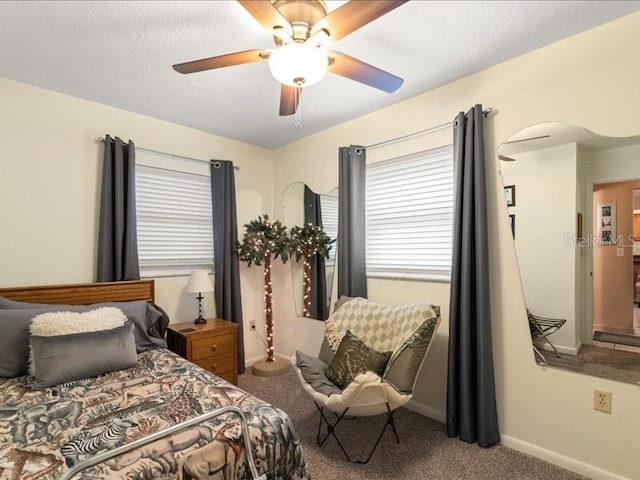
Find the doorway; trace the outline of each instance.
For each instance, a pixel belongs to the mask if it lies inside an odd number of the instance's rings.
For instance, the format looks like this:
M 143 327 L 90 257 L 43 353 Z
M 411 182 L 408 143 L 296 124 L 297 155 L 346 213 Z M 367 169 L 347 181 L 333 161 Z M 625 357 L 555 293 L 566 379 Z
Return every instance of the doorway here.
M 594 344 L 611 348 L 640 352 L 640 181 L 628 181 L 593 185 L 593 241 L 592 256 L 593 288 L 593 323 L 592 332 Z

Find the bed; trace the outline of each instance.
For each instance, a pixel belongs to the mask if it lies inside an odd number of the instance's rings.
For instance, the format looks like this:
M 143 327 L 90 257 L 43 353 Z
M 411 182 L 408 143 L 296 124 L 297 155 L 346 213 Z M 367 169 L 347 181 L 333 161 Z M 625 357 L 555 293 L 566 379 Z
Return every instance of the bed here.
M 109 479 L 250 479 L 256 471 L 263 479 L 310 479 L 300 442 L 286 413 L 174 354 L 165 348 L 157 347 L 138 353 L 135 365 L 90 378 L 85 378 L 41 388 L 34 388 L 28 375 L 11 378 L 0 378 L 0 479 L 59 479 L 83 463 L 115 452 L 120 454 L 78 473 L 74 478 Z M 0 289 L 0 297 L 20 302 L 74 305 L 140 301 L 154 302 L 153 281 L 136 281 L 98 284 Z M 184 428 L 182 423 L 208 414 L 213 418 Z M 146 444 L 122 454 L 133 442 Z M 237 415 L 242 412 L 245 421 Z

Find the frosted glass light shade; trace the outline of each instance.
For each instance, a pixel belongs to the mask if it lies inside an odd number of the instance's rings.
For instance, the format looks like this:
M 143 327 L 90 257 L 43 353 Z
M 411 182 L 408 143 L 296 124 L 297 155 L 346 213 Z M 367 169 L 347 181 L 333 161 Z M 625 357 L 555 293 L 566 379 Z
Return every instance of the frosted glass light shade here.
M 214 290 L 208 274 L 207 270 L 197 270 L 191 272 L 186 289 L 187 292 L 194 293 L 206 292 Z
M 304 43 L 291 43 L 283 46 L 273 51 L 269 57 L 269 65 L 272 75 L 281 83 L 289 86 L 300 87 L 306 87 L 314 84 L 320 81 L 326 73 L 328 65 L 328 59 L 326 53 L 318 48 Z

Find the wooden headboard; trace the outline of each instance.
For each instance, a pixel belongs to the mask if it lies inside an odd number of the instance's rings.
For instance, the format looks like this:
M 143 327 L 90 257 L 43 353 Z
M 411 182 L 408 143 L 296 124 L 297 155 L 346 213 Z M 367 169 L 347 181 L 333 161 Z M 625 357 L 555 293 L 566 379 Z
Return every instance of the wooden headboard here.
M 131 281 L 62 285 L 46 286 L 37 286 L 10 288 L 0 288 L 0 296 L 12 300 L 33 303 L 80 305 L 107 302 L 141 300 L 154 301 L 154 280 L 139 280 Z

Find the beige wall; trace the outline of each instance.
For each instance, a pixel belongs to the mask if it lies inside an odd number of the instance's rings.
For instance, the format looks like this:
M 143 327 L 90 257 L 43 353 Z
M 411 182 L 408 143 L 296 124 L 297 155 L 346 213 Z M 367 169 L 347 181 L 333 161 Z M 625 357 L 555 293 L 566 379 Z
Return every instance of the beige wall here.
M 593 251 L 593 326 L 596 330 L 618 333 L 633 333 L 633 301 L 635 297 L 635 279 L 633 273 L 633 188 L 640 188 L 640 181 L 594 185 L 593 198 L 594 212 L 597 212 L 597 205 L 604 203 L 616 203 L 616 234 L 619 241 L 614 245 L 600 245 L 594 244 Z M 598 217 L 594 215 L 593 231 L 597 236 L 598 228 Z M 616 254 L 622 249 L 623 256 Z
M 279 194 L 292 181 L 304 181 L 317 191 L 326 191 L 337 184 L 337 148 L 349 144 L 371 144 L 450 121 L 457 112 L 478 102 L 497 111 L 485 123 L 489 209 L 492 320 L 500 428 L 503 443 L 597 478 L 639 478 L 640 458 L 636 453 L 640 448 L 640 390 L 635 386 L 550 369 L 545 371 L 534 363 L 514 245 L 509 226 L 496 147 L 515 132 L 529 126 L 548 121 L 565 121 L 586 127 L 601 135 L 626 136 L 640 134 L 640 96 L 636 93 L 640 78 L 640 62 L 636 61 L 640 39 L 640 14 L 635 14 L 513 60 L 283 147 L 275 152 L 274 199 L 276 212 L 281 211 Z M 445 318 L 434 349 L 429 355 L 426 375 L 416 397 L 426 411 L 442 417 L 445 393 L 446 347 L 448 318 Z M 447 284 L 371 280 L 370 297 L 375 300 L 404 302 L 417 299 L 448 305 Z M 312 351 L 318 348 L 322 333 L 321 323 L 300 319 L 283 311 L 277 320 L 279 329 L 295 332 L 295 337 L 282 339 L 276 346 L 283 353 L 290 353 L 296 348 Z M 451 142 L 451 132 L 442 132 L 368 152 L 368 162 L 425 149 L 441 146 Z M 594 387 L 613 392 L 614 406 L 611 416 L 592 409 Z
M 0 286 L 36 285 L 95 281 L 99 184 L 102 148 L 95 140 L 107 134 L 133 140 L 138 146 L 203 159 L 232 159 L 241 169 L 236 175 L 239 226 L 262 213 L 270 213 L 273 205 L 272 169 L 272 151 L 163 121 L 0 78 L 0 275 Z M 158 278 L 156 285 L 157 301 L 170 315 L 173 321 L 185 321 L 197 317 L 197 304 L 193 295 L 184 292 L 187 277 Z M 243 307 L 245 318 L 258 320 L 258 325 L 264 324 L 261 291 L 253 287 L 263 279 L 258 270 L 242 267 Z M 263 355 L 264 348 L 245 322 L 246 358 Z M 205 314 L 214 315 L 212 295 L 208 295 L 205 304 Z

